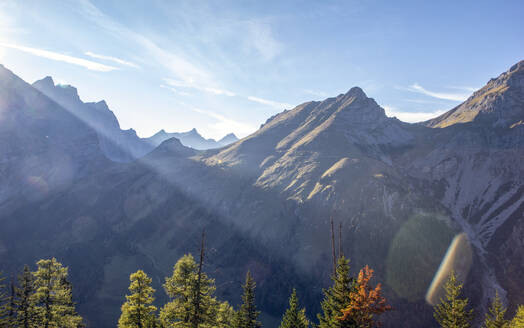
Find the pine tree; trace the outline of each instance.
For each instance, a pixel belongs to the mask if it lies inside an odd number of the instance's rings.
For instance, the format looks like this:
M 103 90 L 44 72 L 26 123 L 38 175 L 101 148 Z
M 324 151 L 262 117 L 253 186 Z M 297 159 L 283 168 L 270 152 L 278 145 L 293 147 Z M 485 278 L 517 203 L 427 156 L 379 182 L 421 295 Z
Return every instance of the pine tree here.
M 151 286 L 152 279 L 147 276 L 141 269 L 129 276 L 131 282 L 129 288 L 131 295 L 126 295 L 126 301 L 121 308 L 121 315 L 118 322 L 118 328 L 153 328 L 156 324 L 156 316 L 155 318 L 156 307 L 152 305 L 154 299 L 153 295 L 155 291 Z
M 200 271 L 200 281 L 198 284 L 198 277 L 199 267 L 191 254 L 187 254 L 178 260 L 174 267 L 172 277 L 167 277 L 163 286 L 166 294 L 170 297 L 171 301 L 164 305 L 160 312 L 160 319 L 162 323 L 166 328 L 171 327 L 190 328 L 194 324 L 195 310 L 198 312 L 198 327 L 211 327 L 215 323 L 218 304 L 212 296 L 215 290 L 214 280 L 209 278 L 204 272 Z M 198 303 L 198 309 L 195 308 Z
M 366 265 L 359 273 L 356 283 L 356 289 L 350 292 L 350 304 L 345 308 L 341 310 L 342 314 L 339 320 L 344 321 L 349 319 L 352 322 L 356 322 L 357 326 L 363 328 L 380 327 L 380 323 L 375 320 L 375 316 L 379 315 L 387 311 L 391 310 L 391 306 L 387 305 L 386 300 L 381 294 L 381 286 L 380 282 L 375 288 L 371 287 L 369 283 L 373 275 L 373 270 Z
M 41 260 L 37 262 L 37 271 L 33 273 L 35 279 L 34 284 L 35 292 L 32 297 L 35 305 L 35 324 L 40 327 L 48 328 L 52 327 L 69 328 L 83 327 L 82 319 L 76 312 L 74 304 L 72 300 L 72 287 L 68 280 L 68 269 L 65 267 L 54 258 L 47 260 Z
M 34 327 L 35 314 L 34 299 L 32 296 L 34 292 L 34 287 L 33 282 L 34 278 L 28 266 L 25 264 L 23 272 L 18 278 L 18 285 L 20 286 L 15 288 L 15 300 L 14 302 L 16 310 L 16 326 L 23 328 L 27 328 Z
M 296 294 L 296 290 L 294 288 L 289 300 L 289 307 L 284 314 L 283 318 L 280 325 L 280 328 L 309 328 L 309 322 L 306 316 L 304 307 L 303 309 L 299 309 L 299 303 L 298 298 Z
M 354 281 L 349 272 L 350 268 L 348 259 L 342 256 L 338 259 L 336 273 L 332 276 L 333 286 L 326 290 L 324 290 L 324 298 L 321 304 L 322 313 L 317 315 L 319 322 L 318 328 L 343 328 L 356 327 L 355 323 L 349 318 L 343 321 L 338 319 L 341 314 L 341 310 L 347 307 L 350 302 L 350 293 L 355 289 Z
M 460 297 L 463 285 L 458 282 L 454 271 L 452 271 L 449 278 L 444 287 L 446 292 L 446 300 L 442 300 L 435 308 L 434 317 L 442 328 L 470 328 L 473 316 L 473 310 L 467 310 L 469 299 L 461 299 Z
M 489 309 L 484 322 L 484 328 L 506 328 L 509 321 L 504 318 L 507 310 L 503 305 L 497 291 L 495 298 L 492 303 Z
M 516 313 L 514 317 L 509 324 L 509 328 L 524 328 L 524 305 L 520 305 L 518 308 Z
M 257 311 L 255 301 L 255 292 L 256 284 L 251 275 L 249 271 L 247 271 L 245 283 L 242 287 L 243 287 L 243 292 L 242 299 L 243 303 L 240 307 L 235 322 L 235 328 L 256 328 L 261 327 L 261 323 L 257 321 L 260 311 Z
M 216 320 L 216 327 L 219 328 L 233 328 L 234 326 L 234 322 L 236 314 L 236 313 L 231 305 L 226 301 L 219 304 L 217 311 Z

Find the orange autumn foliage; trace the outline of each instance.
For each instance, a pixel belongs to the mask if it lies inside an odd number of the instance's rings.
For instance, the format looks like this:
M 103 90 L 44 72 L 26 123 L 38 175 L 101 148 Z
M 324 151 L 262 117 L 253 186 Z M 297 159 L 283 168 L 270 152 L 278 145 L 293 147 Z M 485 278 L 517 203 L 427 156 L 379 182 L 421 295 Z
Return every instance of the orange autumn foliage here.
M 391 306 L 386 304 L 387 300 L 381 294 L 381 286 L 380 282 L 374 289 L 368 284 L 373 275 L 373 270 L 366 265 L 363 269 L 360 270 L 356 284 L 356 289 L 350 293 L 350 303 L 346 308 L 341 310 L 343 315 L 337 319 L 341 320 L 351 320 L 357 323 L 359 327 L 364 327 L 368 328 L 373 327 L 378 327 L 381 323 L 374 321 L 374 316 L 385 312 L 391 310 Z

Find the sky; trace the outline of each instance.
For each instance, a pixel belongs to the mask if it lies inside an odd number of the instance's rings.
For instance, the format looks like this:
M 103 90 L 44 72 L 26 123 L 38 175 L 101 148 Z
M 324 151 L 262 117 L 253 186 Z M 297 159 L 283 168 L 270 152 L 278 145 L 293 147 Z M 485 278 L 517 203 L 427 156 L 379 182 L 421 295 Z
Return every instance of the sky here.
M 106 101 L 117 117 L 123 129 L 134 128 L 141 137 L 147 137 L 162 129 L 171 132 L 196 129 L 206 138 L 219 138 L 231 132 L 243 137 L 253 132 L 271 116 L 307 101 L 320 100 L 347 92 L 352 86 L 359 86 L 385 109 L 387 114 L 411 123 L 431 118 L 458 105 L 473 92 L 517 62 L 524 59 L 524 1 L 263 1 L 177 1 L 15 0 L 0 0 L 0 63 L 29 83 L 50 75 L 57 84 L 69 84 L 77 87 L 82 101 Z

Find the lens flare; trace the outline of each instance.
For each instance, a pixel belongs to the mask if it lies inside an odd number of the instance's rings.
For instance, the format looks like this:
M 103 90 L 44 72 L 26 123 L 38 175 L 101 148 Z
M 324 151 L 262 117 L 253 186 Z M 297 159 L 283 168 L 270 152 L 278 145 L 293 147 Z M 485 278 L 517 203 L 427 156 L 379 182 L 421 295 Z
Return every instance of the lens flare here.
M 436 305 L 445 295 L 444 285 L 450 275 L 451 271 L 455 272 L 459 281 L 465 281 L 470 270 L 473 259 L 473 251 L 470 243 L 465 233 L 461 233 L 455 237 L 451 243 L 445 256 L 442 261 L 426 294 L 426 301 L 431 305 Z

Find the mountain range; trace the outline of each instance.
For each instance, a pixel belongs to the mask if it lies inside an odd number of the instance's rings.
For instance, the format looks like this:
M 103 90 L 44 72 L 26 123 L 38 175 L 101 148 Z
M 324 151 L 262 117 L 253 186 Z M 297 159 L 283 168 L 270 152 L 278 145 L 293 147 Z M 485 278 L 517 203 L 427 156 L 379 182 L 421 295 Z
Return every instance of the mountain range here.
M 46 96 L 70 112 L 97 132 L 102 150 L 109 159 L 119 162 L 129 162 L 141 157 L 148 153 L 156 147 L 162 142 L 170 138 L 175 137 L 181 141 L 183 145 L 196 149 L 202 150 L 222 147 L 239 140 L 234 134 L 230 133 L 218 141 L 211 139 L 206 139 L 199 134 L 196 129 L 180 133 L 168 133 L 163 130 L 161 130 L 149 138 L 141 138 L 137 136 L 136 131 L 132 129 L 122 130 L 116 117 L 110 109 L 105 101 L 85 103 L 81 100 L 75 87 L 69 85 L 55 84 L 52 78 L 48 76 L 41 80 L 34 82 L 32 86 Z
M 383 108 L 356 86 L 344 94 L 321 101 L 307 102 L 270 118 L 258 131 L 240 140 L 230 135 L 217 142 L 199 140 L 196 130 L 180 134 L 162 132 L 141 140 L 132 129 L 123 131 L 105 102 L 82 103 L 73 87 L 55 86 L 49 77 L 29 85 L 4 67 L 0 67 L 0 210 L 0 261 L 10 273 L 37 259 L 54 256 L 70 268 L 80 312 L 94 328 L 115 326 L 131 272 L 141 268 L 151 275 L 161 301 L 161 284 L 180 255 L 197 251 L 202 227 L 207 229 L 209 252 L 206 271 L 216 278 L 219 296 L 238 305 L 242 278 L 249 268 L 257 282 L 257 298 L 266 326 L 276 326 L 292 287 L 296 287 L 312 319 L 319 308 L 322 288 L 328 287 L 331 270 L 330 219 L 341 224 L 341 251 L 351 259 L 352 273 L 369 263 L 396 310 L 384 317 L 385 327 L 435 327 L 431 307 L 426 301 L 426 293 L 454 236 L 464 233 L 472 248 L 471 266 L 463 271 L 466 292 L 477 309 L 484 309 L 497 290 L 511 310 L 524 302 L 524 164 L 524 61 L 520 61 L 472 95 L 465 102 L 437 118 L 414 125 L 386 116 Z M 189 148 L 183 139 L 196 142 Z

